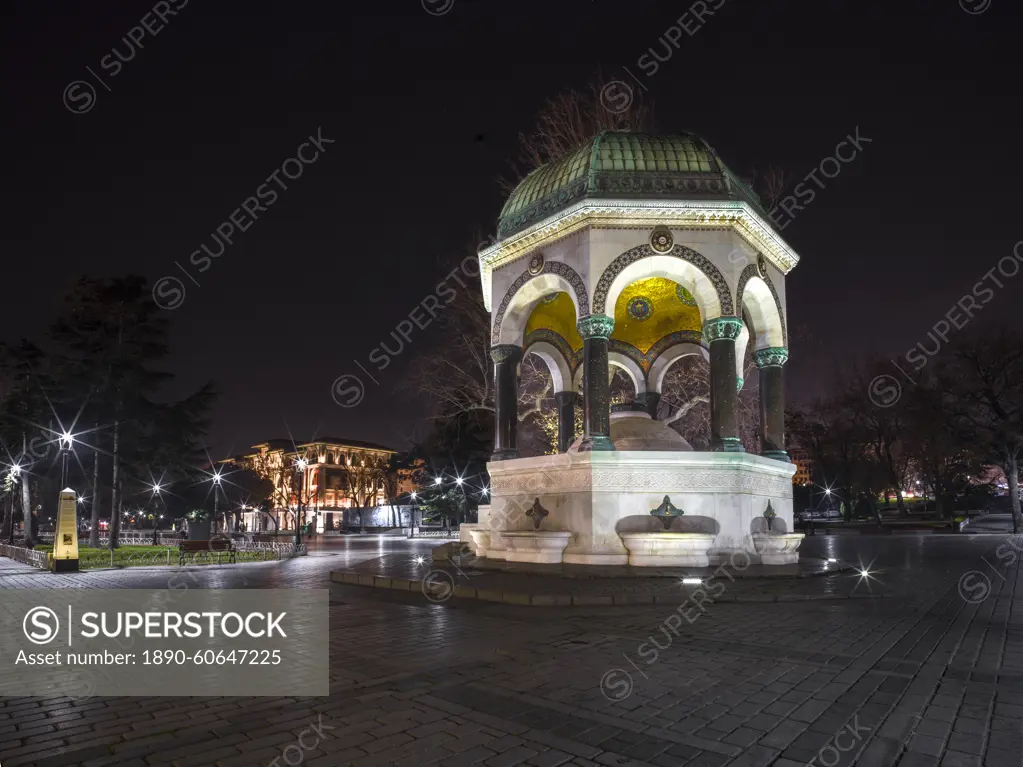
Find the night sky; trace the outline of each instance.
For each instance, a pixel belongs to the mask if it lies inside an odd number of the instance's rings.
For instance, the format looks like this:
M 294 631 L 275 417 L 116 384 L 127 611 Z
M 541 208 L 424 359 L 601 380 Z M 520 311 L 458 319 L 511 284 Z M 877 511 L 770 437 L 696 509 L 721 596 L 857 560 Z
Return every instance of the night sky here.
M 796 184 L 856 129 L 871 141 L 782 232 L 803 259 L 787 281 L 792 356 L 787 379 L 795 399 L 811 397 L 843 360 L 872 352 L 901 357 L 1023 237 L 1020 203 L 1019 3 L 1011 0 L 790 0 L 706 0 L 717 12 L 699 23 L 690 16 L 671 56 L 651 77 L 636 63 L 652 47 L 666 57 L 663 38 L 690 3 L 599 0 L 378 0 L 374 2 L 28 2 L 3 4 L 2 45 L 6 203 L 3 207 L 4 294 L 0 309 L 4 340 L 42 336 L 62 295 L 82 273 L 109 277 L 130 272 L 183 280 L 185 299 L 171 314 L 175 393 L 182 394 L 213 378 L 222 394 L 215 411 L 210 451 L 224 456 L 278 436 L 338 435 L 402 446 L 426 408 L 394 392 L 408 358 L 438 341 L 438 328 L 417 329 L 402 357 L 370 382 L 361 406 L 343 410 L 330 396 L 333 379 L 353 372 L 444 276 L 441 264 L 462 258 L 476 231 L 493 232 L 504 196 L 497 182 L 544 100 L 566 87 L 583 86 L 597 74 L 630 82 L 625 66 L 648 87 L 660 131 L 692 130 L 706 137 L 736 172 L 783 166 Z M 294 153 L 316 133 L 334 142 L 279 194 L 202 274 L 188 257 Z M 155 7 L 177 9 L 116 73 L 107 58 Z M 1018 323 L 1020 273 L 984 307 L 983 315 Z M 78 79 L 96 88 L 95 102 L 81 85 L 64 90 Z

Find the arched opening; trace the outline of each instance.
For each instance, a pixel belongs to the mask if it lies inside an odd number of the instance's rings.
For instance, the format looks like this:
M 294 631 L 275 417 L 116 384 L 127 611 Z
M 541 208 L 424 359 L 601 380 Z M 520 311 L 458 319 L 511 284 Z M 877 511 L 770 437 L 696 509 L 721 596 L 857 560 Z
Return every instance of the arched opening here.
M 618 256 L 602 273 L 593 297 L 593 313 L 607 313 L 607 309 L 615 307 L 620 295 L 631 284 L 644 279 L 657 278 L 668 279 L 682 286 L 692 295 L 699 310 L 703 321 L 732 313 L 732 301 L 728 286 L 721 272 L 706 258 L 692 249 L 677 244 L 671 254 L 655 254 L 647 245 L 632 249 Z
M 786 346 L 785 327 L 778 299 L 771 287 L 760 276 L 749 276 L 741 288 L 740 294 L 742 311 L 748 325 L 752 324 L 752 336 L 756 350 L 774 347 L 782 347 Z
M 557 294 L 564 294 L 572 302 L 574 323 L 582 316 L 581 312 L 588 312 L 586 297 L 578 293 L 582 288 L 571 283 L 566 277 L 556 273 L 542 273 L 525 279 L 521 279 L 512 285 L 494 316 L 492 331 L 492 344 L 522 344 L 529 319 L 536 306 L 543 300 Z
M 683 343 L 666 349 L 653 363 L 649 377 L 650 389 L 660 394 L 659 418 L 678 432 L 697 451 L 711 450 L 710 388 L 710 367 L 707 350 L 698 344 Z M 755 375 L 751 384 L 743 386 L 736 399 L 736 414 L 738 425 L 738 435 L 747 452 L 759 451 L 760 441 L 759 408 L 759 394 Z M 752 348 L 747 347 L 742 358 L 737 360 L 737 366 L 748 375 L 750 370 L 756 370 L 752 357 Z

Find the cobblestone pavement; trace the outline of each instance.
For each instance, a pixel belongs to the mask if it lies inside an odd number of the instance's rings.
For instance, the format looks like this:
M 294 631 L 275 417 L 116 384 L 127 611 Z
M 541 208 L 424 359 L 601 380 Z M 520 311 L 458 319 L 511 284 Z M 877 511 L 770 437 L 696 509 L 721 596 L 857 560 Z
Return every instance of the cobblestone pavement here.
M 434 605 L 417 594 L 344 586 L 332 587 L 331 697 L 221 698 L 25 698 L 0 700 L 0 764 L 12 765 L 331 765 L 546 766 L 570 765 L 790 767 L 812 765 L 1020 767 L 1023 763 L 1023 584 L 1018 559 L 1004 556 L 1023 541 L 1000 536 L 834 537 L 807 540 L 807 553 L 863 563 L 886 599 L 763 603 L 707 603 L 691 622 L 670 605 L 546 608 L 454 600 Z M 363 539 L 296 561 L 204 569 L 195 576 L 202 587 L 325 587 L 328 571 L 421 544 Z M 0 570 L 0 586 L 71 585 L 100 588 L 158 588 L 168 574 L 154 569 L 51 576 L 14 565 Z M 770 588 L 792 587 L 779 577 Z M 804 580 L 826 586 L 828 577 Z

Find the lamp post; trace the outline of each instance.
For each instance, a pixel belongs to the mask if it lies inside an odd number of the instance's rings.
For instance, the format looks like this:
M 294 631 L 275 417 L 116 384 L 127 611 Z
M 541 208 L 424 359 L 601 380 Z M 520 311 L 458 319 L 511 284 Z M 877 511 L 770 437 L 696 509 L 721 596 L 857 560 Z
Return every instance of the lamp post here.
M 19 464 L 15 464 L 10 468 L 9 476 L 11 480 L 11 498 L 10 509 L 9 532 L 9 537 L 8 544 L 14 545 L 14 522 L 15 500 L 17 481 L 20 478 L 21 468 Z
M 212 477 L 214 500 L 214 506 L 213 519 L 215 525 L 219 525 L 219 494 L 221 482 L 221 475 L 219 471 L 215 471 Z M 227 532 L 226 527 L 227 527 L 225 519 L 224 532 Z
M 303 505 L 304 473 L 307 463 L 306 458 L 298 458 L 295 463 L 296 476 L 298 480 L 296 520 L 295 539 L 296 549 L 301 543 L 301 523 L 303 515 Z
M 61 485 L 63 489 L 67 486 L 68 464 L 68 456 L 71 450 L 73 441 L 73 437 L 69 432 L 64 432 L 59 436 L 59 441 L 62 463 L 62 472 Z
M 152 487 L 152 496 L 150 500 L 153 504 L 155 510 L 159 511 L 159 502 L 161 487 L 158 483 L 154 483 Z M 154 546 L 158 545 L 158 521 L 155 514 L 154 516 L 153 543 Z M 158 516 L 162 519 L 162 514 Z

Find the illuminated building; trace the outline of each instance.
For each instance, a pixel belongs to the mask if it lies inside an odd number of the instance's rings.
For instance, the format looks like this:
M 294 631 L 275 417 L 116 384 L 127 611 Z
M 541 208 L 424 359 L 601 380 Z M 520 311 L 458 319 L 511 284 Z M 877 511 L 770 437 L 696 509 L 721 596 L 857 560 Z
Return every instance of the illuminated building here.
M 376 510 L 411 489 L 410 480 L 389 468 L 396 451 L 376 444 L 343 438 L 322 438 L 314 441 L 298 443 L 284 439 L 274 439 L 253 446 L 255 453 L 238 457 L 228 462 L 253 471 L 272 482 L 273 490 L 269 512 L 273 518 L 258 510 L 245 510 L 242 516 L 247 531 L 274 531 L 276 521 L 278 531 L 294 530 L 296 518 L 303 524 L 315 523 L 316 532 L 339 529 L 345 524 L 345 510 Z M 372 525 L 387 518 L 384 510 L 384 517 L 374 514 Z M 356 521 L 363 522 L 356 512 Z
M 792 480 L 794 485 L 809 485 L 812 481 L 812 473 L 813 461 L 809 456 L 807 451 L 797 448 L 789 448 L 788 452 L 792 461 L 798 467 Z

